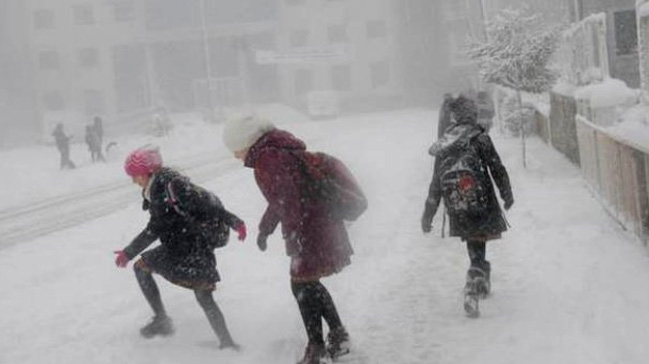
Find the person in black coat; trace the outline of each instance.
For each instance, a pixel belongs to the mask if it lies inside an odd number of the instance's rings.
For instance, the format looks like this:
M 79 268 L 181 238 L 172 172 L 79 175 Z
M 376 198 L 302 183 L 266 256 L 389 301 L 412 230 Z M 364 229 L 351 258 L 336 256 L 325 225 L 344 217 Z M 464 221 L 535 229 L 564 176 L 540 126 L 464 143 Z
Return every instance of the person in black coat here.
M 173 325 L 166 312 L 152 274 L 159 274 L 172 283 L 193 290 L 196 298 L 205 313 L 212 328 L 219 339 L 221 348 L 238 348 L 231 336 L 225 322 L 224 316 L 215 302 L 212 293 L 220 277 L 216 267 L 214 247 L 227 241 L 229 228 L 236 229 L 240 241 L 246 238 L 246 227 L 241 219 L 224 209 L 217 197 L 206 190 L 190 182 L 188 178 L 176 171 L 162 166 L 162 159 L 157 149 L 138 149 L 128 156 L 125 163 L 125 171 L 143 190 L 143 209 L 148 210 L 150 217 L 148 224 L 136 238 L 125 248 L 116 252 L 116 264 L 120 267 L 126 267 L 129 262 L 141 253 L 141 257 L 134 265 L 135 276 L 143 293 L 154 312 L 153 320 L 141 329 L 141 335 L 148 338 L 173 334 Z M 148 247 L 159 238 L 161 245 L 142 253 Z
M 52 134 L 55 140 L 55 143 L 60 154 L 60 168 L 63 169 L 70 168 L 68 169 L 73 169 L 77 166 L 73 163 L 70 158 L 70 141 L 72 137 L 65 134 L 62 122 L 57 124 Z
M 443 102 L 440 108 L 438 116 L 438 120 L 437 139 L 441 138 L 446 130 L 451 126 L 452 121 L 450 109 L 450 104 L 454 99 L 450 93 L 445 93 Z
M 486 241 L 499 239 L 502 233 L 507 230 L 507 224 L 496 196 L 493 181 L 495 183 L 504 202 L 504 208 L 509 209 L 514 201 L 508 174 L 490 138 L 483 127 L 477 124 L 477 108 L 474 101 L 467 97 L 461 95 L 450 104 L 450 110 L 457 123 L 447 130 L 442 138 L 433 144 L 428 152 L 435 157 L 434 171 L 421 221 L 423 233 L 431 232 L 433 218 L 443 197 L 444 192 L 441 178 L 452 166 L 459 154 L 466 152 L 468 148 L 473 148 L 479 159 L 477 169 L 483 172 L 479 174 L 484 177 L 478 182 L 484 189 L 486 196 L 484 210 L 479 214 L 462 213 L 448 208 L 450 232 L 450 236 L 459 237 L 465 242 L 470 260 L 470 267 L 467 274 L 467 288 L 484 297 L 489 294 L 491 265 L 486 259 Z

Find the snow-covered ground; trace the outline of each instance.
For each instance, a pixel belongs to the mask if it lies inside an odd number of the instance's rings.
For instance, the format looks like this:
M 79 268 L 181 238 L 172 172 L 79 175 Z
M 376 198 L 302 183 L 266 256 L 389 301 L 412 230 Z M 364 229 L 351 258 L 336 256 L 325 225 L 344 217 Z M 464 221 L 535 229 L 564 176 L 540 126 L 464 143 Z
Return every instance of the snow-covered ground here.
M 426 153 L 435 129 L 434 111 L 408 110 L 284 126 L 309 142 L 310 149 L 326 151 L 345 159 L 364 187 L 371 207 L 349 230 L 355 251 L 353 264 L 339 275 L 324 279 L 353 338 L 357 362 L 377 364 L 554 363 L 579 364 L 648 363 L 647 328 L 649 324 L 649 259 L 643 246 L 612 222 L 586 188 L 576 168 L 537 139 L 528 140 L 528 169 L 522 169 L 518 140 L 494 136 L 495 144 L 510 174 L 516 202 L 507 217 L 512 226 L 501 241 L 489 243 L 487 256 L 493 267 L 493 295 L 481 304 L 482 315 L 477 321 L 463 316 L 461 291 L 468 262 L 464 246 L 455 239 L 440 238 L 441 218 L 436 217 L 432 235 L 421 234 L 419 220 L 431 175 L 432 160 Z M 112 251 L 125 246 L 147 221 L 147 214 L 140 210 L 139 192 L 133 184 L 133 202 L 124 209 L 86 223 L 4 248 L 0 240 L 0 364 L 172 363 L 293 363 L 301 356 L 306 337 L 289 287 L 287 258 L 279 235 L 270 238 L 268 252 L 261 253 L 254 242 L 257 224 L 265 206 L 248 168 L 230 169 L 203 184 L 217 193 L 228 208 L 246 220 L 251 235 L 244 244 L 234 241 L 217 253 L 222 280 L 215 295 L 236 340 L 244 347 L 241 352 L 221 351 L 192 293 L 158 279 L 166 306 L 176 323 L 176 336 L 145 341 L 137 332 L 151 314 L 130 269 L 115 268 Z M 227 157 L 219 138 L 220 127 L 188 123 L 163 140 L 123 139 L 106 164 L 90 165 L 81 146 L 74 147 L 72 157 L 82 167 L 71 171 L 57 171 L 58 156 L 52 148 L 43 147 L 0 152 L 3 174 L 2 209 L 114 183 L 129 183 L 120 166 L 124 155 L 132 147 L 153 141 L 160 145 L 165 158 L 173 165 Z

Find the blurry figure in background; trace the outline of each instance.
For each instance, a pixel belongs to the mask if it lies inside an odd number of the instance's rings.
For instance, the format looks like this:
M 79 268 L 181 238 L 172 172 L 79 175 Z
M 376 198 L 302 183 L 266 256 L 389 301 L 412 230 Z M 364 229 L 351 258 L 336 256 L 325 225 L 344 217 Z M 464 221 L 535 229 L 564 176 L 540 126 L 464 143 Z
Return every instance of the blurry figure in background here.
M 52 134 L 55 140 L 55 142 L 60 154 L 60 169 L 73 169 L 77 166 L 70 160 L 70 141 L 73 137 L 65 135 L 63 124 L 61 123 L 57 123 L 54 130 Z
M 500 239 L 503 232 L 507 230 L 507 224 L 496 196 L 493 181 L 497 186 L 506 211 L 510 208 L 514 201 L 508 174 L 490 138 L 482 126 L 477 124 L 477 108 L 473 100 L 462 95 L 455 99 L 450 108 L 457 123 L 447 130 L 443 137 L 434 143 L 428 152 L 436 158 L 433 175 L 421 220 L 421 226 L 424 233 L 429 233 L 432 229 L 432 222 L 442 198 L 449 217 L 450 236 L 459 237 L 466 243 L 470 264 L 466 277 L 464 309 L 469 317 L 479 317 L 478 299 L 487 297 L 490 292 L 491 263 L 486 260 L 486 241 Z
M 352 220 L 356 217 L 346 217 L 346 211 L 363 212 L 368 203 L 353 180 L 349 193 L 359 197 L 350 197 L 350 210 L 330 201 L 343 201 L 335 199 L 326 200 L 326 179 L 310 172 L 313 165 L 308 161 L 323 155 L 307 152 L 305 143 L 286 131 L 275 128 L 270 121 L 254 116 L 229 119 L 224 125 L 223 134 L 224 143 L 237 159 L 243 160 L 244 166 L 254 170 L 255 181 L 269 204 L 259 224 L 258 246 L 261 251 L 266 251 L 268 238 L 280 222 L 287 255 L 291 257 L 290 270 L 291 288 L 301 314 L 308 338 L 308 344 L 303 358 L 298 364 L 318 364 L 326 357 L 336 358 L 349 352 L 349 335 L 342 323 L 331 295 L 319 279 L 338 273 L 351 263 L 352 250 L 343 219 Z M 323 318 L 329 326 L 326 347 L 323 337 Z
M 438 118 L 438 122 L 437 139 L 442 137 L 446 129 L 448 129 L 452 123 L 450 108 L 450 104 L 454 99 L 451 93 L 445 93 L 442 105 L 440 107 Z
M 100 155 L 103 148 L 104 129 L 103 125 L 103 121 L 101 117 L 97 116 L 96 115 L 93 119 L 93 125 L 94 131 L 97 137 L 98 143 L 98 148 Z M 102 158 L 103 160 L 103 156 L 101 156 Z
M 479 91 L 477 95 L 478 119 L 478 124 L 482 126 L 488 134 L 493 124 L 493 120 L 495 113 L 494 105 L 492 101 L 490 96 L 487 91 Z
M 152 134 L 157 137 L 168 136 L 172 126 L 171 121 L 166 108 L 160 104 L 153 110 L 152 119 Z
M 243 221 L 225 209 L 218 198 L 212 193 L 192 183 L 187 177 L 172 169 L 163 166 L 162 158 L 157 149 L 137 149 L 126 158 L 124 169 L 133 181 L 142 188 L 143 208 L 150 213 L 149 222 L 142 232 L 123 250 L 116 251 L 116 266 L 125 268 L 129 261 L 142 253 L 140 258 L 133 266 L 138 283 L 154 314 L 152 321 L 140 329 L 142 337 L 167 336 L 174 333 L 173 325 L 165 310 L 153 273 L 159 274 L 173 284 L 193 290 L 195 296 L 220 342 L 220 348 L 239 348 L 230 335 L 223 314 L 214 300 L 213 293 L 220 278 L 213 249 L 226 245 L 229 237 L 229 229 L 237 230 L 239 241 L 246 238 L 246 228 Z M 160 245 L 143 253 L 156 239 L 160 239 Z
M 85 141 L 88 146 L 91 155 L 91 159 L 93 163 L 96 161 L 105 161 L 101 149 L 101 144 L 99 136 L 95 127 L 95 125 L 87 125 L 85 129 Z

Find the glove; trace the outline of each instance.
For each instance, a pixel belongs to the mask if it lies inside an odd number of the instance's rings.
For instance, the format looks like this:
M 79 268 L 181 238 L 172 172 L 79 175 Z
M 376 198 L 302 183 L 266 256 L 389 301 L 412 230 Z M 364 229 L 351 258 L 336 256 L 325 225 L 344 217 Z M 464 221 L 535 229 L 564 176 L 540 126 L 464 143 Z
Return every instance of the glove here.
M 509 210 L 513 204 L 514 202 L 513 197 L 505 201 L 504 205 L 504 209 L 507 210 Z
M 247 230 L 244 222 L 242 221 L 241 221 L 234 226 L 234 230 L 237 232 L 238 236 L 238 240 L 243 241 L 246 239 L 247 235 Z
M 121 268 L 125 268 L 128 264 L 129 260 L 130 260 L 124 252 L 123 250 L 114 251 L 115 255 L 116 253 L 115 263 L 116 265 Z
M 266 250 L 267 248 L 267 235 L 260 234 L 257 238 L 257 244 L 259 248 L 262 252 Z
M 423 232 L 426 233 L 430 233 L 432 230 L 432 225 L 433 215 L 427 211 L 425 211 L 421 219 L 421 227 Z

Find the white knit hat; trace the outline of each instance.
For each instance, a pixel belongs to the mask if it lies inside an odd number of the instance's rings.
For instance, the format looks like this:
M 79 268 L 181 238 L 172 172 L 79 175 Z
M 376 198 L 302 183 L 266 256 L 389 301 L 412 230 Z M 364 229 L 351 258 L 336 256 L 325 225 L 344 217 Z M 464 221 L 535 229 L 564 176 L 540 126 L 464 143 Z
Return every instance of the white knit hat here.
M 225 123 L 223 129 L 223 142 L 230 151 L 235 152 L 249 148 L 262 136 L 269 131 L 274 129 L 274 125 L 268 120 L 255 115 L 246 115 L 248 116 L 230 118 Z

